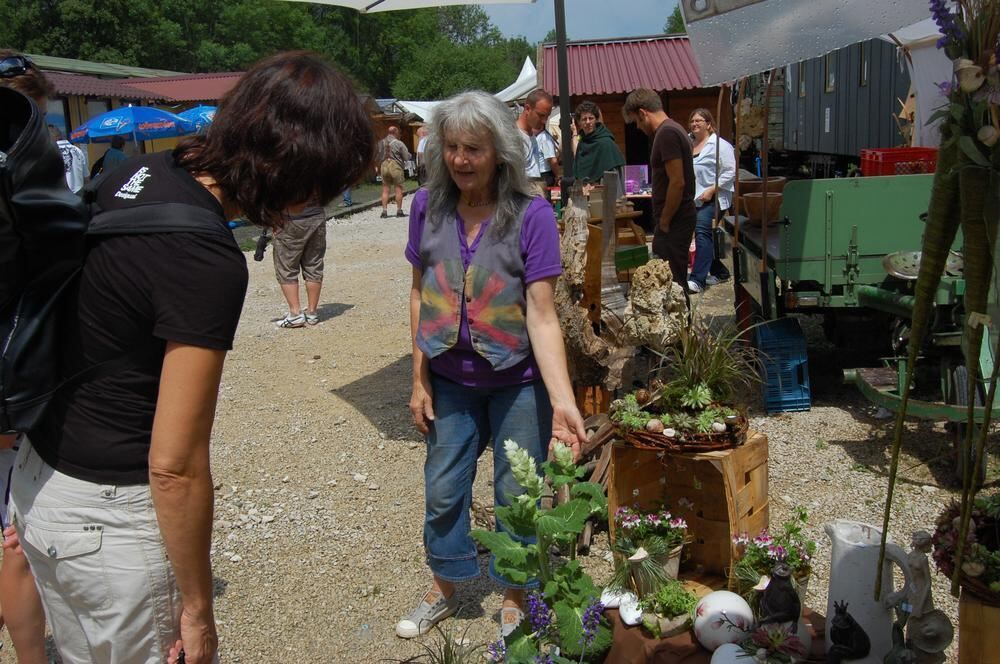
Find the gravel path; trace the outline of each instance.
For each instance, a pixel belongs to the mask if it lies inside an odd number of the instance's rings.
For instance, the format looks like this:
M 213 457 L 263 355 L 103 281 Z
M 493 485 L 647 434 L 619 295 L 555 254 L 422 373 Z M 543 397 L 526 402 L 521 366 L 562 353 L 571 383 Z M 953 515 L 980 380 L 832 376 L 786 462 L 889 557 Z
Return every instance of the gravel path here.
M 402 255 L 406 234 L 406 219 L 379 219 L 377 209 L 330 222 L 321 323 L 314 328 L 285 330 L 274 327 L 285 306 L 273 274 L 270 251 L 264 263 L 250 261 L 250 286 L 235 347 L 226 363 L 213 442 L 213 466 L 217 490 L 213 552 L 222 661 L 252 663 L 268 661 L 344 663 L 398 660 L 424 652 L 420 643 L 395 638 L 394 622 L 410 609 L 429 583 L 421 544 L 423 443 L 411 425 L 407 409 L 410 375 L 407 305 L 410 270 Z M 824 355 L 814 360 L 815 407 L 808 413 L 753 418 L 753 426 L 770 437 L 771 523 L 780 523 L 797 503 L 806 505 L 811 513 L 811 532 L 820 542 L 816 577 L 810 588 L 809 604 L 825 612 L 829 545 L 820 524 L 839 517 L 880 524 L 892 421 L 873 419 L 873 411 L 852 388 L 840 386 Z M 895 542 L 907 543 L 912 529 L 930 529 L 940 508 L 955 494 L 943 487 L 950 473 L 942 427 L 915 423 L 910 433 L 890 531 Z M 462 586 L 460 619 L 449 622 L 476 644 L 495 639 L 500 594 L 488 580 Z M 700 297 L 699 311 L 708 315 L 731 316 L 731 289 L 723 285 Z M 601 533 L 585 564 L 599 583 L 610 575 L 605 534 Z M 938 577 L 935 599 L 957 624 L 957 606 Z M 490 461 L 483 458 L 476 495 L 489 502 Z

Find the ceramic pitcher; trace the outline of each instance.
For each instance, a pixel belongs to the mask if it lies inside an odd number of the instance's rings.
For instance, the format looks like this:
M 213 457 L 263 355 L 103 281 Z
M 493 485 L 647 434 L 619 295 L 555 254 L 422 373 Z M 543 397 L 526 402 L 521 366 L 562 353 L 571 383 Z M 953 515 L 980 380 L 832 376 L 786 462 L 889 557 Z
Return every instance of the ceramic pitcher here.
M 882 577 L 881 593 L 878 601 L 874 597 L 874 592 L 881 536 L 880 528 L 862 523 L 844 520 L 836 520 L 824 525 L 824 529 L 831 541 L 832 548 L 825 636 L 827 651 L 832 647 L 831 634 L 835 613 L 834 603 L 847 602 L 847 612 L 866 633 L 871 645 L 867 656 L 861 658 L 847 657 L 844 661 L 882 664 L 884 656 L 892 649 L 892 607 L 902 595 L 893 588 L 892 563 L 898 565 L 902 570 L 906 584 L 911 584 L 905 551 L 897 545 L 887 541 L 885 562 L 879 572 Z

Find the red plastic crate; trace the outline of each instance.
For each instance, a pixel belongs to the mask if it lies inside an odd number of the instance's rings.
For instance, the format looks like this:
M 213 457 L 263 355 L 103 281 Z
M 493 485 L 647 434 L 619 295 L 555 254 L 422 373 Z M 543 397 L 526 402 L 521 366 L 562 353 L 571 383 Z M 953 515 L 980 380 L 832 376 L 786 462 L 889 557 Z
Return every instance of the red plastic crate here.
M 915 147 L 913 148 L 893 148 L 867 149 L 861 151 L 861 171 L 864 176 L 873 176 L 930 173 L 935 171 L 938 150 L 934 148 Z

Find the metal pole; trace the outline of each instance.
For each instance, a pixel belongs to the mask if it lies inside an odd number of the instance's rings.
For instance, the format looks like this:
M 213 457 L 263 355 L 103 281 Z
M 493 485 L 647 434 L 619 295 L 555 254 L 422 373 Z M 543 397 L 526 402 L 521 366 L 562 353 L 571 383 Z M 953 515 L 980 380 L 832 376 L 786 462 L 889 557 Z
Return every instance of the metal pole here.
M 567 51 L 566 42 L 565 0 L 554 0 L 557 54 L 558 91 L 560 107 L 560 130 L 562 141 L 562 176 L 560 184 L 562 205 L 564 210 L 569 196 L 569 191 L 574 182 L 573 173 L 573 138 L 571 126 L 571 115 Z

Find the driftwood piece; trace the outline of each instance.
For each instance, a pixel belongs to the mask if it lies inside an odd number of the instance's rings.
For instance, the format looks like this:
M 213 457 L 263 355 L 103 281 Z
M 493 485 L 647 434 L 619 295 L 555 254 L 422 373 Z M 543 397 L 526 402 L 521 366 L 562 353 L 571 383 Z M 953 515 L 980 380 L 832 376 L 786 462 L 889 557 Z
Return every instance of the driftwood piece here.
M 663 353 L 679 339 L 679 335 L 687 319 L 687 305 L 682 287 L 674 281 L 668 263 L 660 259 L 654 259 L 636 269 L 632 279 L 632 289 L 625 309 L 624 324 L 621 331 L 622 341 L 637 346 L 646 346 L 659 353 Z
M 597 449 L 606 445 L 615 436 L 615 427 L 610 421 L 606 421 L 594 434 L 590 436 L 589 440 L 581 446 L 581 458 L 586 458 L 594 454 Z
M 598 483 L 607 488 L 608 476 L 613 447 L 610 445 L 604 445 L 596 467 L 592 473 L 589 481 Z

